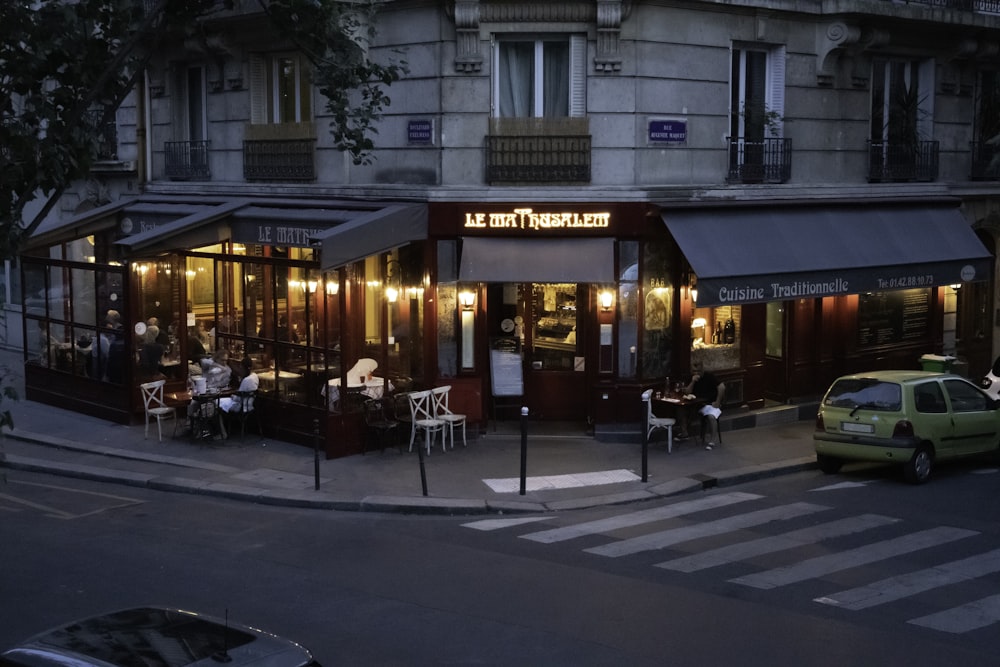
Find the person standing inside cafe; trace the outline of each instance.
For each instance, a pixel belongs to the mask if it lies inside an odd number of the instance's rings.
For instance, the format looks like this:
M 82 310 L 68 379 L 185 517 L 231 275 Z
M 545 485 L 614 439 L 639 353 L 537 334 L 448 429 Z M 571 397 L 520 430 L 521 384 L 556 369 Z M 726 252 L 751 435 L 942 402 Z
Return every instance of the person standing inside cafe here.
M 725 394 L 725 384 L 717 379 L 711 371 L 703 371 L 700 366 L 696 366 L 691 382 L 685 389 L 685 393 L 692 394 L 700 401 L 705 403 L 697 410 L 703 419 L 707 420 L 708 432 L 706 439 L 706 450 L 712 450 L 718 439 L 718 420 L 721 414 L 721 409 Z

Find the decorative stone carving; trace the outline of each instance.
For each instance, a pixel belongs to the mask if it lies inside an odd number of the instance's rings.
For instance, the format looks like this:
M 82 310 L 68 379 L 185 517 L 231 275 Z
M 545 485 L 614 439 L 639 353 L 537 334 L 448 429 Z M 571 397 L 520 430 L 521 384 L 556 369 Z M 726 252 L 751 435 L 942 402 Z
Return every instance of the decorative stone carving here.
M 832 86 L 835 79 L 836 69 L 840 56 L 848 46 L 858 43 L 861 37 L 862 32 L 860 27 L 841 22 L 827 25 L 817 37 L 816 51 L 817 55 L 817 84 L 821 86 Z
M 477 73 L 481 71 L 483 58 L 480 52 L 479 25 L 480 21 L 480 0 L 455 0 L 454 18 L 456 27 L 456 47 L 455 68 L 457 72 L 472 73 Z
M 620 31 L 623 12 L 623 3 L 619 0 L 597 0 L 597 52 L 594 60 L 595 68 L 598 72 L 620 72 L 622 63 L 619 46 L 620 42 Z

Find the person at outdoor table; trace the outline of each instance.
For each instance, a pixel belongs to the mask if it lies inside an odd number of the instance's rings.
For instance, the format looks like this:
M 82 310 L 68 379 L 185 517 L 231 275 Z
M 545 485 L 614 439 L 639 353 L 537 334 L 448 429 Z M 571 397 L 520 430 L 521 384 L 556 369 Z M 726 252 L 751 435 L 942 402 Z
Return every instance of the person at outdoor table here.
M 147 327 L 144 337 L 144 341 L 139 352 L 139 366 L 143 379 L 156 379 L 160 374 L 159 366 L 165 350 L 165 346 L 159 342 L 160 329 L 155 325 Z
M 717 379 L 715 375 L 709 371 L 703 371 L 696 366 L 691 382 L 685 387 L 685 393 L 694 395 L 697 400 L 705 402 L 698 411 L 703 418 L 707 419 L 709 430 L 706 442 L 706 450 L 712 450 L 718 438 L 718 420 L 721 414 L 721 407 L 725 393 L 725 384 Z
M 259 376 L 253 370 L 253 360 L 248 356 L 242 360 L 242 366 L 244 375 L 240 382 L 237 392 L 254 392 L 259 389 L 260 381 Z M 239 398 L 227 396 L 220 399 L 220 408 L 227 413 L 231 411 L 239 402 Z M 251 398 L 248 406 L 248 410 L 253 408 Z
M 219 349 L 209 358 L 202 361 L 202 373 L 205 378 L 207 392 L 218 392 L 229 388 L 231 379 L 232 371 L 228 364 L 228 355 L 225 349 Z

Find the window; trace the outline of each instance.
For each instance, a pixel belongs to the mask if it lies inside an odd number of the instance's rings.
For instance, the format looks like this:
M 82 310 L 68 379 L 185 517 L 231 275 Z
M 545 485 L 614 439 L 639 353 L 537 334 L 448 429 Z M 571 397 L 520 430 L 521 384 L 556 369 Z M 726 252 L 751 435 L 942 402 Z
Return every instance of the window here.
M 300 56 L 291 54 L 267 56 L 252 56 L 250 61 L 251 73 L 251 123 L 296 123 L 312 120 L 312 105 L 310 71 L 308 61 Z
M 743 138 L 748 141 L 761 141 L 766 137 L 776 138 L 782 135 L 782 122 L 784 111 L 785 47 L 754 47 L 734 48 L 732 52 L 731 96 L 731 124 L 730 133 L 732 138 Z
M 494 44 L 494 117 L 539 117 L 550 118 L 585 115 L 584 83 L 586 74 L 585 65 L 586 40 L 583 35 L 544 37 L 504 37 Z
M 205 93 L 206 89 L 205 80 L 205 71 L 203 67 L 191 67 L 187 69 L 186 90 L 186 102 L 187 116 L 186 123 L 187 135 L 186 139 L 190 141 L 202 141 L 207 139 Z
M 876 59 L 873 63 L 872 90 L 871 137 L 872 143 L 884 143 L 893 146 L 913 147 L 917 141 L 930 139 L 933 116 L 933 61 L 919 61 Z

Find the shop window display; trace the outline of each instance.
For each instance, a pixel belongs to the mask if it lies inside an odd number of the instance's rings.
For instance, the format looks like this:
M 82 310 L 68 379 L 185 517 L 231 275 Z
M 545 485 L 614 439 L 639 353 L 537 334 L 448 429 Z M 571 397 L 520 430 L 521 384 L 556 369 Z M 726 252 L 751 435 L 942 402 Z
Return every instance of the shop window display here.
M 739 367 L 740 363 L 741 306 L 724 306 L 716 308 L 694 308 L 691 324 L 691 359 L 692 367 L 700 367 L 706 370 L 721 370 Z

